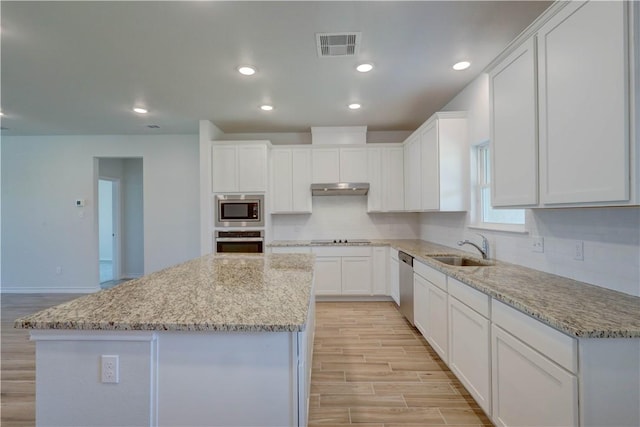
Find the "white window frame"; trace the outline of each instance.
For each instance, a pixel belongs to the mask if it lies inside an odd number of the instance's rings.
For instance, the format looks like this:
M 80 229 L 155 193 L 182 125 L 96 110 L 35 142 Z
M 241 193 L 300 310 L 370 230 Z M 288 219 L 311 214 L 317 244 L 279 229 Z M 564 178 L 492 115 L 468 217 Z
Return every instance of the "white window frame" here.
M 482 195 L 484 190 L 491 192 L 491 174 L 485 172 L 486 156 L 490 156 L 490 146 L 488 141 L 473 146 L 472 160 L 473 159 L 471 174 L 472 180 L 472 210 L 471 214 L 472 222 L 468 227 L 473 229 L 501 231 L 508 232 L 525 234 L 529 233 L 526 227 L 526 210 L 524 213 L 525 216 L 523 224 L 517 224 L 493 222 L 485 222 L 483 215 L 483 200 Z

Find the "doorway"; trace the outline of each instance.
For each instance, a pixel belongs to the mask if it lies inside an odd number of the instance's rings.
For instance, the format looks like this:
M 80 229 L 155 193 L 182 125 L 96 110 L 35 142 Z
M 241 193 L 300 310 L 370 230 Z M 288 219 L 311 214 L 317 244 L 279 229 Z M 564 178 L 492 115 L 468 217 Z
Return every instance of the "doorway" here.
M 95 190 L 97 203 L 97 230 L 98 258 L 96 276 L 102 289 L 113 287 L 127 280 L 140 277 L 144 274 L 144 238 L 143 231 L 144 227 L 143 204 L 143 158 L 96 158 Z
M 99 213 L 98 211 L 99 235 L 99 275 L 101 285 L 107 282 L 120 279 L 119 259 L 120 259 L 119 229 L 120 217 L 120 182 L 118 179 L 106 178 L 100 178 L 98 184 Z

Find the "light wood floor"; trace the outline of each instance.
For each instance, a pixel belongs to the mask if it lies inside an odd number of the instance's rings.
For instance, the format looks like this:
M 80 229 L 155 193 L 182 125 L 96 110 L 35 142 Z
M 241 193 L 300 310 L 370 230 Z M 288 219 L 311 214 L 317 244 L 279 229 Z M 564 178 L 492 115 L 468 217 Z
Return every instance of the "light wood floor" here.
M 361 303 L 345 302 L 319 302 L 316 306 L 316 333 L 314 346 L 309 427 L 330 425 L 334 427 L 351 425 L 363 427 L 472 426 L 492 426 L 491 422 L 416 329 L 405 320 L 392 302 L 365 302 Z
M 417 331 L 404 320 L 393 303 L 382 302 L 348 303 L 319 302 L 317 306 L 316 333 L 314 348 L 309 427 L 356 425 L 367 427 L 466 426 L 491 426 L 490 422 L 464 389 Z M 13 321 L 19 317 L 79 297 L 71 294 L 23 295 L 1 295 L 1 408 L 0 423 L 1 427 L 34 426 L 35 420 L 35 345 L 28 340 L 28 332 L 13 328 Z

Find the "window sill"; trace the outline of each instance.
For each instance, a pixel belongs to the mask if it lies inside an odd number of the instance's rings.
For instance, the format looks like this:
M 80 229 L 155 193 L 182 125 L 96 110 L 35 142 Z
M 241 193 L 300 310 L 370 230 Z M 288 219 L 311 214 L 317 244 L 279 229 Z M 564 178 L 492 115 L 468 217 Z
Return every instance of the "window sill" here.
M 488 223 L 484 223 L 480 224 L 472 224 L 467 227 L 471 229 L 486 230 L 504 232 L 519 234 L 529 234 L 529 232 L 524 224 L 510 224 Z

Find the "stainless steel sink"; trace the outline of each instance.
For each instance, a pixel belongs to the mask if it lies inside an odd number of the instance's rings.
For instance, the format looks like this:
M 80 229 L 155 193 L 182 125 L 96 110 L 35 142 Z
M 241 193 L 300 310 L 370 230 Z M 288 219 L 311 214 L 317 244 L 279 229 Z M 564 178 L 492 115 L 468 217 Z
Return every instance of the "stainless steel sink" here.
M 462 256 L 449 255 L 447 256 L 431 256 L 431 258 L 441 263 L 453 266 L 470 267 L 483 267 L 495 265 L 492 261 L 470 258 Z

